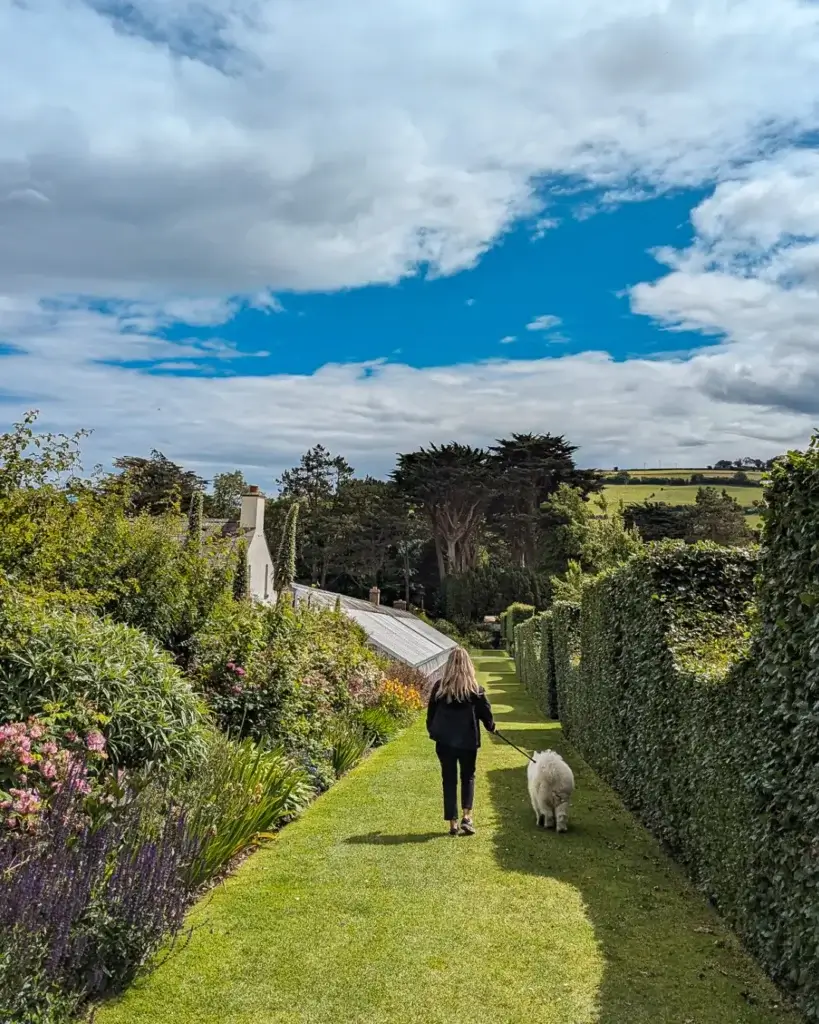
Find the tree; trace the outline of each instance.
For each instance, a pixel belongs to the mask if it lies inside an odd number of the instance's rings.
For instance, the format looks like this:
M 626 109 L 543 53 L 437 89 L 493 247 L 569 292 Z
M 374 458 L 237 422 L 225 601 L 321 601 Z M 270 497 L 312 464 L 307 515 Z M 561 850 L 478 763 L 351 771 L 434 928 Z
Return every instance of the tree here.
M 545 502 L 564 484 L 574 487 L 583 495 L 602 489 L 602 482 L 593 471 L 576 469 L 573 457 L 578 448 L 569 444 L 563 436 L 527 434 L 512 434 L 510 438 L 498 440 L 490 450 L 490 464 L 499 485 L 490 510 L 491 522 L 503 534 L 513 562 L 521 567 L 534 569 L 540 562 L 545 532 L 550 525 L 542 510 Z
M 204 490 L 207 482 L 192 471 L 184 469 L 164 456 L 161 452 L 153 450 L 149 458 L 126 456 L 115 459 L 113 464 L 120 474 L 109 474 L 103 485 L 106 490 L 127 494 L 129 513 L 136 514 L 145 511 L 152 515 L 159 515 L 178 508 L 189 510 L 192 494 Z
M 407 500 L 415 503 L 427 518 L 435 545 L 440 581 L 444 581 L 448 575 L 458 575 L 477 565 L 480 538 L 488 506 L 495 492 L 492 481 L 492 470 L 488 454 L 485 450 L 453 443 L 399 455 L 393 479 Z
M 215 474 L 213 482 L 213 493 L 205 496 L 205 512 L 209 517 L 221 519 L 234 520 L 239 518 L 241 507 L 241 499 L 247 487 L 242 471 L 236 471 Z
M 563 483 L 548 503 L 550 512 L 563 523 L 559 528 L 565 553 L 569 560 L 567 570 L 559 577 L 552 579 L 556 599 L 579 599 L 583 581 L 588 577 L 621 564 L 640 551 L 643 545 L 637 530 L 626 525 L 622 508 L 611 509 L 603 496 L 598 496 L 591 502 L 586 501 L 581 491 Z
M 701 487 L 697 491 L 696 502 L 690 515 L 687 541 L 692 542 L 707 540 L 728 546 L 740 545 L 751 541 L 751 534 L 747 526 L 744 511 L 737 501 L 723 490 L 720 494 L 715 488 Z
M 12 431 L 0 435 L 0 497 L 8 496 L 13 490 L 59 484 L 64 477 L 68 476 L 73 479 L 79 467 L 79 446 L 82 439 L 88 436 L 88 431 L 81 430 L 72 435 L 48 433 L 35 433 L 34 426 L 39 414 L 37 410 L 30 410 L 24 416 L 22 421 L 14 425 Z
M 325 587 L 332 567 L 337 563 L 337 553 L 343 541 L 343 531 L 336 512 L 340 488 L 353 477 L 353 469 L 342 456 L 334 456 L 320 444 L 305 453 L 296 467 L 283 473 L 279 481 L 281 499 L 302 501 L 302 507 L 299 519 L 299 547 L 303 564 L 310 581 Z
M 692 506 L 688 505 L 672 505 L 667 503 L 646 501 L 625 507 L 623 515 L 626 525 L 636 528 L 643 540 L 647 542 L 668 539 L 682 540 L 688 535 Z

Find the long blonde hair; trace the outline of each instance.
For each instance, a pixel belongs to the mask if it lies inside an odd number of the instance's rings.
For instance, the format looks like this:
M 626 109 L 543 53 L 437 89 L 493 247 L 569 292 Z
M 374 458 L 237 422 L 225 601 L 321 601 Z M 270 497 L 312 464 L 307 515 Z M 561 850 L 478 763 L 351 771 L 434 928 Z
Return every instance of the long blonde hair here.
M 467 701 L 471 696 L 480 693 L 480 688 L 476 678 L 475 671 L 469 654 L 462 647 L 455 647 L 450 654 L 436 695 L 437 699 L 446 699 L 447 703 Z

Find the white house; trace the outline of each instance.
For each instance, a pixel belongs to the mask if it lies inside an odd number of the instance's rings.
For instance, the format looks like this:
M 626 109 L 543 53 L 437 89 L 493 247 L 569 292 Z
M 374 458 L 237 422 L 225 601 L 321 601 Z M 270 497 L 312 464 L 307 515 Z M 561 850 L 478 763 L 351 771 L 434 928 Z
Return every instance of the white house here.
M 246 541 L 247 549 L 248 575 L 250 594 L 253 599 L 263 602 L 272 602 L 275 598 L 274 565 L 264 531 L 265 496 L 257 486 L 250 486 L 242 497 L 239 520 L 215 519 L 204 519 L 203 530 L 206 536 L 216 536 Z

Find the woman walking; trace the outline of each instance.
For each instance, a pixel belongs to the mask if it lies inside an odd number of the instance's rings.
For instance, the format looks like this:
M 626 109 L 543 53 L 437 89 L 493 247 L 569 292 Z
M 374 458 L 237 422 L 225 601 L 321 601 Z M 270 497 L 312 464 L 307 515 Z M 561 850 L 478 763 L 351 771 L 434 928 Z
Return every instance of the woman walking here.
M 478 684 L 470 657 L 464 649 L 456 646 L 449 656 L 442 679 L 432 687 L 427 712 L 427 730 L 431 739 L 436 742 L 436 752 L 441 765 L 444 801 L 444 815 L 450 826 L 450 835 L 473 835 L 475 831 L 472 815 L 474 799 L 476 758 L 481 742 L 479 721 L 490 732 L 496 731 L 490 704 L 482 687 Z M 462 819 L 458 821 L 458 775 L 460 769 Z

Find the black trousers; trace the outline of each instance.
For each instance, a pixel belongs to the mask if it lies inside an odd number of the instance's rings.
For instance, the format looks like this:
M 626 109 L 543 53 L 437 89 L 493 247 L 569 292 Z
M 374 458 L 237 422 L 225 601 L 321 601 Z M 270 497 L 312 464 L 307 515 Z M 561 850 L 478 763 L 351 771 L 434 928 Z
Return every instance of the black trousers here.
M 472 808 L 474 802 L 475 776 L 477 750 L 456 749 L 437 742 L 436 751 L 441 765 L 444 801 L 444 818 L 448 821 L 456 820 L 459 816 L 458 801 L 458 774 L 460 768 L 461 796 L 461 808 Z

